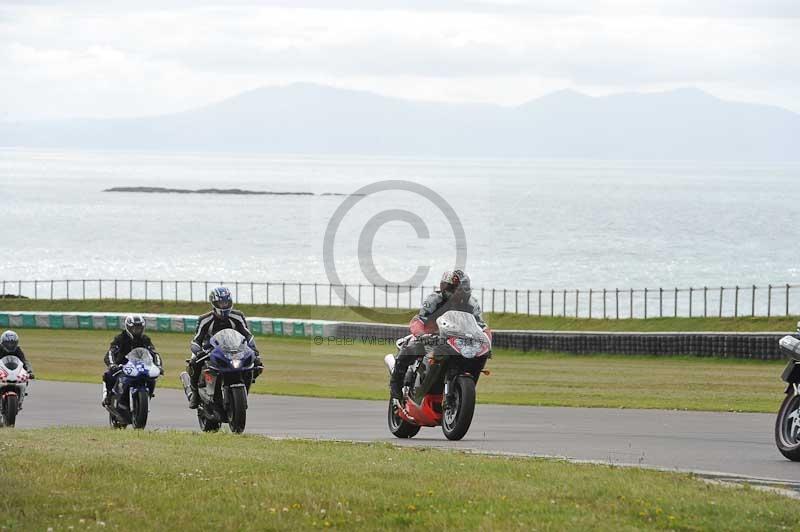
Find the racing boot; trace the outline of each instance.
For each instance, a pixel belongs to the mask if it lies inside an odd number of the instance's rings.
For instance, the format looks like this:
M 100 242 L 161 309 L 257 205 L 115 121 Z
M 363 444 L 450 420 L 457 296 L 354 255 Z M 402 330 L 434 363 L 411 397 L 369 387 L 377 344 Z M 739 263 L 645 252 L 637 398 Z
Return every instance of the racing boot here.
M 401 372 L 398 366 L 396 364 L 390 379 L 390 396 L 392 400 L 396 400 L 399 404 L 402 400 L 402 383 L 406 368 L 403 368 Z
M 189 409 L 197 409 L 200 403 L 199 392 L 198 378 L 199 368 L 198 368 L 190 363 L 187 368 L 187 372 L 190 378 L 189 381 L 189 385 L 191 392 L 189 400 Z

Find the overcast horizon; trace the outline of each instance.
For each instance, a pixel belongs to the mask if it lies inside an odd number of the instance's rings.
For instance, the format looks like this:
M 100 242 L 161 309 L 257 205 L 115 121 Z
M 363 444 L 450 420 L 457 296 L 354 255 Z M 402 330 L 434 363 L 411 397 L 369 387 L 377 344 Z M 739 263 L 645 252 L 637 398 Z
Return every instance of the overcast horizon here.
M 414 100 L 445 102 L 484 102 L 511 106 L 567 88 L 592 96 L 629 92 L 655 92 L 693 86 L 724 100 L 768 104 L 800 113 L 800 3 L 783 0 L 731 3 L 715 0 L 701 2 L 604 0 L 587 7 L 578 2 L 492 0 L 427 2 L 390 0 L 323 2 L 318 0 L 243 2 L 223 6 L 210 2 L 139 2 L 134 7 L 120 2 L 81 1 L 69 3 L 54 0 L 29 3 L 0 2 L 0 120 L 15 120 L 81 117 L 128 117 L 163 114 L 192 109 L 259 87 L 308 82 Z

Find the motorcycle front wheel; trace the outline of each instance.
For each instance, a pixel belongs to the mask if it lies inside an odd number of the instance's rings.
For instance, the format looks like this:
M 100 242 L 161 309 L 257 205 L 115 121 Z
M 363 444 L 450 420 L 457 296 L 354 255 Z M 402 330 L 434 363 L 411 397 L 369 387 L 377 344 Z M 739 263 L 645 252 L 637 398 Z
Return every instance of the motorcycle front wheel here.
M 775 425 L 775 441 L 778 448 L 782 455 L 788 459 L 794 461 L 800 461 L 800 396 L 794 394 L 790 392 L 786 396 L 779 410 Z
M 3 425 L 9 427 L 15 427 L 15 421 L 18 410 L 18 397 L 15 395 L 8 395 L 5 399 L 4 411 L 3 416 Z
M 146 389 L 139 389 L 132 397 L 132 423 L 135 429 L 144 429 L 147 422 L 149 410 L 149 395 Z
M 452 440 L 458 440 L 462 439 L 470 427 L 474 413 L 476 397 L 475 381 L 470 376 L 464 375 L 460 375 L 453 382 L 447 406 L 444 410 L 442 417 L 442 430 L 447 439 Z
M 246 423 L 247 397 L 246 389 L 242 386 L 230 387 L 229 408 L 228 414 L 229 420 L 229 426 L 232 433 L 240 433 L 244 432 Z

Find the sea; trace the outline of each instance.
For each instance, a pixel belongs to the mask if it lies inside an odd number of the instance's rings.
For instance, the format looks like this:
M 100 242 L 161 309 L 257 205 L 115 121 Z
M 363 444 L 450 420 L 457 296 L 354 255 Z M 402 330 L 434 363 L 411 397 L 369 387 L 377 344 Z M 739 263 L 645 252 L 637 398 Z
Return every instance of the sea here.
M 108 152 L 1 149 L 0 154 L 0 276 L 1 280 L 134 279 L 259 283 L 437 284 L 442 271 L 463 265 L 475 287 L 516 290 L 657 288 L 781 284 L 799 282 L 800 164 L 778 164 L 581 160 L 432 159 L 341 156 L 294 156 L 203 153 Z M 283 193 L 266 195 L 105 192 L 111 187 L 161 187 L 186 190 L 229 189 Z

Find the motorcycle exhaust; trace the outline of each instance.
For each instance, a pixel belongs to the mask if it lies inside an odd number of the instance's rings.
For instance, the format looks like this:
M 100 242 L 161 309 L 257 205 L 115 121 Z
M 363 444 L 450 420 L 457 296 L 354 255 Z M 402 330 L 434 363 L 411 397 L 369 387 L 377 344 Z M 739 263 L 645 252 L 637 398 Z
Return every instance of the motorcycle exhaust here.
M 191 400 L 191 395 L 192 393 L 190 381 L 191 377 L 185 371 L 180 374 L 180 380 L 183 386 L 185 394 L 187 399 Z
M 387 354 L 384 358 L 384 362 L 386 366 L 390 376 L 393 374 L 394 369 L 396 361 L 395 356 L 392 354 Z

